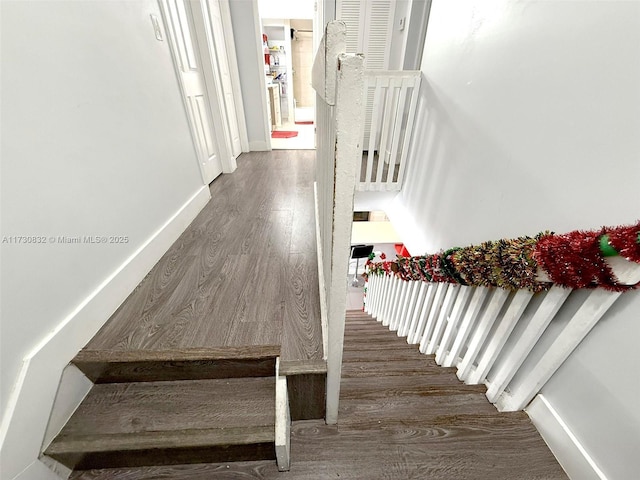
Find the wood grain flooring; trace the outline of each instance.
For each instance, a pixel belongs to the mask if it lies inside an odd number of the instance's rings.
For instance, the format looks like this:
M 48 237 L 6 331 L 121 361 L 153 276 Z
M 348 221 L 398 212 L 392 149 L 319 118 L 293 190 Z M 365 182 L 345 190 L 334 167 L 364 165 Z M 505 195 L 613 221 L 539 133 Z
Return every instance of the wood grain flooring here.
M 483 387 L 463 385 L 452 370 L 438 367 L 432 357 L 421 355 L 414 346 L 409 346 L 379 324 L 359 312 L 349 312 L 347 316 L 339 425 L 330 427 L 316 420 L 297 422 L 292 426 L 291 471 L 280 475 L 274 462 L 246 462 L 96 470 L 77 472 L 71 477 L 76 480 L 141 480 L 165 478 L 178 480 L 239 479 L 278 479 L 285 478 L 307 480 L 342 479 L 359 480 L 489 480 L 559 480 L 567 477 L 524 412 L 500 413 L 485 399 Z M 372 337 L 368 349 L 366 337 L 369 333 Z
M 94 383 L 145 382 L 176 380 L 185 380 L 273 376 L 276 368 L 276 359 L 280 354 L 280 346 L 247 346 L 243 347 L 219 347 L 172 350 L 82 350 L 73 358 L 73 364 L 77 367 Z
M 70 468 L 81 469 L 110 467 L 129 467 L 200 462 L 205 459 L 221 461 L 235 461 L 263 459 L 275 459 L 275 377 L 200 380 L 98 384 L 94 386 L 59 434 L 45 450 L 45 454 L 54 458 Z
M 239 157 L 237 172 L 219 177 L 211 185 L 211 201 L 85 348 L 89 350 L 145 351 L 264 345 L 281 345 L 282 361 L 323 360 L 319 309 L 313 192 L 315 152 L 310 151 L 250 152 Z

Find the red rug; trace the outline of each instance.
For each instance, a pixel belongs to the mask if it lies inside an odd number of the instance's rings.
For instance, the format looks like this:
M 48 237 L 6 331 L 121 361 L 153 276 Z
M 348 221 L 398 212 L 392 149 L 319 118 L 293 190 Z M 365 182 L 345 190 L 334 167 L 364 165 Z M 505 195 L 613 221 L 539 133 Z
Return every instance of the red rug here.
M 295 124 L 304 125 L 313 125 L 314 123 L 314 121 L 296 121 Z
M 272 138 L 290 138 L 295 137 L 299 134 L 298 133 L 297 131 L 274 131 L 270 134 Z

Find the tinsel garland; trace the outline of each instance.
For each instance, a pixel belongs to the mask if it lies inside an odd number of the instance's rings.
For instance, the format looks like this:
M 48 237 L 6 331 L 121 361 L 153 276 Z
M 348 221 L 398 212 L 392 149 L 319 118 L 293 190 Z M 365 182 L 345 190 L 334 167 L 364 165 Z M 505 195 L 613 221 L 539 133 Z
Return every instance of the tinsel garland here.
M 608 239 L 608 244 L 616 250 L 619 255 L 630 261 L 640 263 L 640 221 L 631 226 L 624 226 L 611 229 L 605 228 L 605 232 Z
M 536 292 L 549 288 L 551 284 L 537 280 L 538 268 L 542 269 L 554 284 L 571 288 L 592 288 L 599 287 L 614 291 L 622 291 L 636 288 L 640 285 L 621 285 L 605 260 L 606 256 L 619 254 L 630 261 L 640 263 L 640 221 L 631 226 L 607 227 L 591 231 L 575 231 L 561 235 L 545 232 L 533 237 L 523 237 L 493 241 L 461 248 L 454 248 L 434 254 L 414 257 L 399 257 L 394 261 L 375 262 L 373 254 L 367 262 L 367 274 L 381 274 L 394 275 L 404 280 L 416 280 L 454 283 L 473 286 L 498 287 L 511 290 L 526 289 Z
M 514 239 L 503 239 L 496 241 L 485 242 L 479 245 L 459 249 L 454 253 L 452 261 L 455 268 L 467 284 L 476 286 L 497 287 L 513 290 L 526 289 L 537 292 L 548 288 L 548 284 L 536 281 L 537 265 L 532 256 L 537 239 L 529 237 L 521 237 Z
M 623 291 L 635 288 L 639 285 L 621 285 L 605 259 L 605 254 L 601 245 L 601 239 L 606 235 L 608 239 L 608 245 L 631 261 L 640 262 L 638 239 L 640 222 L 633 226 L 623 227 L 604 227 L 600 230 L 586 231 L 575 231 L 560 235 L 550 234 L 542 236 L 537 243 L 533 255 L 535 260 L 555 284 L 571 288 L 591 288 L 600 287 L 613 291 Z

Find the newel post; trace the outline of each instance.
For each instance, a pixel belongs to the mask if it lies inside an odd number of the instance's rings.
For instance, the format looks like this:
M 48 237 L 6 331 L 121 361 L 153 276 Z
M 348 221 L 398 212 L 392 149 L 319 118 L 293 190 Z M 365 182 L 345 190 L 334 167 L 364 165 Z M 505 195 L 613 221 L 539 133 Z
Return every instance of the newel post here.
M 326 420 L 328 424 L 337 423 L 344 335 L 346 299 L 346 283 L 350 251 L 354 193 L 357 167 L 360 163 L 362 154 L 361 133 L 363 118 L 363 103 L 364 57 L 360 55 L 341 54 L 338 58 L 335 116 L 336 130 L 334 169 L 335 184 L 334 189 L 333 222 L 331 264 L 331 282 L 329 296 L 328 354 L 327 363 L 327 387 Z

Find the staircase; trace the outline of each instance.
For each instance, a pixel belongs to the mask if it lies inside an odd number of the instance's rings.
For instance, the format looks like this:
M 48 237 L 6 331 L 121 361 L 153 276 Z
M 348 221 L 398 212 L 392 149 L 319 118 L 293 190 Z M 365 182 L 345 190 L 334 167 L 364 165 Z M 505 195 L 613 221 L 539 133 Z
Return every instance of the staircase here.
M 486 398 L 484 385 L 466 385 L 456 377 L 456 368 L 437 366 L 434 355 L 421 354 L 416 345 L 411 345 L 364 312 L 348 311 L 346 316 L 339 425 L 341 432 L 357 434 L 359 445 L 350 452 L 353 457 L 362 457 L 361 478 L 486 478 L 499 479 L 534 478 L 563 479 L 567 478 L 524 411 L 499 413 Z
M 280 347 L 275 346 L 257 347 L 230 347 L 173 351 L 81 351 L 72 362 L 95 384 L 60 432 L 46 448 L 44 454 L 74 470 L 256 460 L 277 460 L 281 470 L 288 470 L 288 403 L 286 391 L 286 378 L 278 376 Z
M 366 314 L 350 310 L 346 315 L 339 425 L 328 425 L 322 420 L 295 421 L 291 434 L 294 441 L 293 461 L 289 474 L 281 475 L 272 460 L 222 463 L 218 454 L 199 464 L 118 467 L 74 472 L 73 480 L 110 480 L 114 479 L 145 480 L 168 478 L 175 480 L 247 479 L 274 480 L 285 478 L 315 480 L 334 478 L 380 480 L 428 479 L 433 480 L 461 479 L 528 480 L 534 479 L 563 480 L 567 477 L 524 412 L 499 413 L 487 400 L 482 385 L 465 385 L 457 379 L 454 368 L 442 368 L 435 363 L 433 356 L 425 355 Z M 214 416 L 206 413 L 210 405 L 237 418 L 241 411 L 250 411 L 253 424 L 257 425 L 264 412 L 238 405 L 230 382 L 246 391 L 246 381 L 265 382 L 264 391 L 271 391 L 272 377 L 221 379 L 192 381 L 203 384 L 200 397 L 205 407 L 196 410 L 197 400 L 186 405 L 207 421 Z M 206 394 L 214 384 L 228 389 L 230 396 L 225 402 L 223 393 L 213 400 Z M 262 389 L 254 388 L 255 395 L 245 395 L 246 404 L 259 405 Z M 150 383 L 132 384 L 130 394 Z M 190 428 L 204 428 L 204 422 L 194 422 L 192 417 Z M 121 386 L 125 384 L 98 384 L 95 388 Z M 131 419 L 116 418 L 118 422 L 131 424 Z M 153 395 L 137 397 L 152 402 Z M 164 382 L 169 386 L 187 381 Z M 108 419 L 98 419 L 100 423 L 109 424 Z M 264 409 L 273 408 L 264 401 Z M 247 426 L 238 419 L 241 429 Z M 271 441 L 269 453 L 274 454 Z

